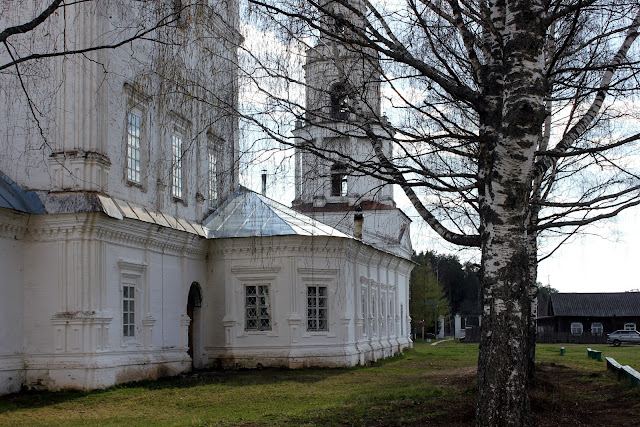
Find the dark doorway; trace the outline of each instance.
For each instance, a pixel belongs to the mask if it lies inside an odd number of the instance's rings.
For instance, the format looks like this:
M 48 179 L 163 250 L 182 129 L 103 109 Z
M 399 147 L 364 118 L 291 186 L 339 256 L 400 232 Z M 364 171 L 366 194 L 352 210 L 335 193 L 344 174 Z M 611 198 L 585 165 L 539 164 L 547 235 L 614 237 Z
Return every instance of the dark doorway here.
M 202 304 L 202 297 L 200 285 L 196 282 L 193 282 L 190 287 L 188 296 L 187 307 L 187 314 L 190 318 L 190 322 L 188 328 L 188 353 L 192 360 L 192 367 L 193 365 L 194 345 L 194 327 L 199 317 L 199 310 Z M 195 328 L 197 332 L 198 328 Z

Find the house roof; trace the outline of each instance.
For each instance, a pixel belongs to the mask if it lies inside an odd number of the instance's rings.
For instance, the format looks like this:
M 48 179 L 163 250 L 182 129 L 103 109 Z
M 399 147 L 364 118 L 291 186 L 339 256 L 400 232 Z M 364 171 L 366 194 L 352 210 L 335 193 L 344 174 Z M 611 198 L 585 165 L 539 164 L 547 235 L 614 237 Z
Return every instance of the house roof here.
M 33 214 L 42 214 L 46 213 L 42 203 L 36 194 L 32 191 L 25 191 L 7 176 L 0 171 L 0 207 L 16 210 Z
M 289 208 L 271 199 L 244 188 L 242 188 L 233 195 L 218 209 L 202 222 L 207 234 L 207 238 L 254 237 L 267 236 L 297 235 L 310 236 L 327 236 L 348 238 L 352 237 Z
M 551 303 L 554 316 L 577 316 L 610 317 L 617 316 L 621 317 L 628 316 L 640 316 L 640 292 L 620 292 L 616 293 L 559 293 L 551 294 Z

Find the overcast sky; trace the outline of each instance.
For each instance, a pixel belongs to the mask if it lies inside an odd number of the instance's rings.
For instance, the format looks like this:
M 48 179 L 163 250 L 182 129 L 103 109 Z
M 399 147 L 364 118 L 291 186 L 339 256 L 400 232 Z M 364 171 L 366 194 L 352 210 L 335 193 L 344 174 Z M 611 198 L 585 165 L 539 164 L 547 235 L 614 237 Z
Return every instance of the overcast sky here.
M 562 292 L 621 292 L 640 289 L 640 209 L 634 208 L 611 220 L 586 229 L 585 233 L 572 239 L 539 265 L 538 281 L 544 285 L 548 285 Z M 429 229 L 422 219 L 412 213 L 412 240 L 415 251 L 432 250 L 441 253 L 455 253 L 463 261 L 470 259 L 479 264 L 479 251 L 461 251 L 454 246 L 444 243 L 442 239 Z M 401 195 L 396 192 L 396 197 L 399 201 L 402 209 L 411 212 L 411 208 Z

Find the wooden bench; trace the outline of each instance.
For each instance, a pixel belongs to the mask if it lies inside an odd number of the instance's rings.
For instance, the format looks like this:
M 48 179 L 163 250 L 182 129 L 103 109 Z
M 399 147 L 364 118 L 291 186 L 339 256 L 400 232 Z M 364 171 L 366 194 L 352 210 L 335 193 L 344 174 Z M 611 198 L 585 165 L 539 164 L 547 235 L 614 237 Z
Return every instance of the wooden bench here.
M 632 388 L 637 386 L 640 385 L 640 373 L 628 365 L 626 365 L 622 367 L 621 371 L 623 374 L 625 379 L 627 379 L 631 382 L 631 386 Z
M 605 357 L 605 358 L 607 365 L 607 369 L 612 371 L 614 372 L 618 372 L 621 368 L 622 370 L 622 365 L 621 365 L 611 357 Z
M 588 357 L 597 360 L 602 361 L 602 355 L 601 351 L 593 350 L 591 348 L 587 348 L 588 353 Z

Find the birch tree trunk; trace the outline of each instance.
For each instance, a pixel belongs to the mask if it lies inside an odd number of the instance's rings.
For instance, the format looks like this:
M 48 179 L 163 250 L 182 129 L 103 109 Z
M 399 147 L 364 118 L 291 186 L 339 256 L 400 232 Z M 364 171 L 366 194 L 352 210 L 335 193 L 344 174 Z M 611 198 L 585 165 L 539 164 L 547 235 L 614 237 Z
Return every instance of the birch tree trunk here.
M 538 2 L 511 1 L 495 3 L 491 9 L 491 20 L 495 28 L 486 37 L 492 56 L 483 81 L 489 107 L 486 113 L 481 114 L 481 157 L 479 165 L 479 193 L 482 247 L 483 320 L 478 371 L 478 395 L 476 421 L 478 426 L 522 426 L 531 424 L 528 397 L 529 375 L 529 343 L 531 320 L 531 276 L 530 263 L 535 257 L 529 236 L 529 211 L 535 153 L 545 115 L 544 100 L 544 63 L 543 58 L 544 32 L 542 5 Z

